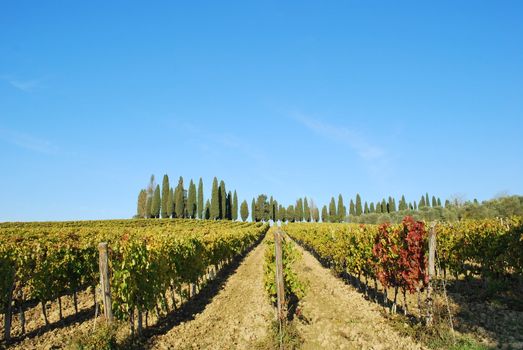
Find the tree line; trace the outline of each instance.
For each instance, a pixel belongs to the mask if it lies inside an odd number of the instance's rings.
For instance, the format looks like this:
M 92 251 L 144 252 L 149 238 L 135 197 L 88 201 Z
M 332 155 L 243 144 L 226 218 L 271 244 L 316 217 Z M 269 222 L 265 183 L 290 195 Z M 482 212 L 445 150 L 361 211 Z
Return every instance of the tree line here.
M 426 193 L 417 201 L 407 202 L 403 194 L 397 203 L 393 195 L 376 202 L 362 200 L 360 193 L 350 200 L 348 210 L 344 203 L 343 195 L 339 194 L 337 198 L 331 197 L 329 204 L 322 207 L 321 212 L 312 198 L 298 198 L 294 204 L 286 206 L 280 203 L 272 196 L 261 194 L 252 199 L 250 209 L 246 199 L 239 205 L 236 191 L 226 191 L 225 181 L 214 178 L 212 183 L 211 198 L 204 201 L 203 178 L 199 179 L 197 187 L 191 178 L 188 188 L 184 189 L 184 179 L 180 176 L 176 187 L 170 187 L 168 174 L 163 176 L 162 186 L 156 184 L 154 175 L 151 175 L 149 184 L 139 192 L 136 218 L 185 218 L 219 220 L 239 220 L 246 221 L 250 218 L 254 222 L 264 221 L 299 222 L 333 222 L 377 223 L 390 222 L 401 222 L 404 216 L 409 215 L 419 220 L 457 221 L 466 218 L 478 218 L 501 217 L 513 215 L 523 215 L 523 196 L 504 197 L 480 203 L 476 200 L 466 202 L 458 199 L 446 200 L 443 206 L 440 198 Z
M 212 184 L 212 191 L 211 198 L 204 201 L 203 181 L 200 177 L 197 187 L 191 178 L 188 188 L 185 190 L 183 177 L 180 176 L 176 187 L 170 187 L 169 178 L 167 174 L 163 176 L 162 187 L 156 183 L 154 175 L 151 175 L 149 183 L 145 189 L 141 189 L 138 196 L 136 218 L 180 218 L 226 220 L 238 220 L 238 197 L 236 192 L 227 191 L 223 179 L 218 184 L 218 179 L 215 177 Z

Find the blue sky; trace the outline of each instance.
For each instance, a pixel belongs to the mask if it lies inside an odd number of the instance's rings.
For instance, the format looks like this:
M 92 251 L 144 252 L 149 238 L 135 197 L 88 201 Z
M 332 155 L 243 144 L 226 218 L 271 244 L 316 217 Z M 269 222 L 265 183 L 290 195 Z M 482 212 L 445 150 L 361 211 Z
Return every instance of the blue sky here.
M 257 193 L 271 194 L 287 205 L 300 196 L 310 196 L 321 206 L 340 192 L 347 200 L 359 192 L 364 200 L 376 201 L 385 196 L 405 194 L 408 200 L 418 199 L 424 192 L 445 198 L 458 194 L 466 198 L 488 199 L 501 193 L 523 194 L 523 3 L 519 1 L 298 1 L 178 2 L 84 1 L 5 1 L 0 12 L 0 221 L 126 218 L 135 214 L 137 194 L 153 172 L 159 180 L 167 172 L 173 183 L 180 174 L 186 179 L 203 177 L 207 197 L 215 175 L 249 201 Z

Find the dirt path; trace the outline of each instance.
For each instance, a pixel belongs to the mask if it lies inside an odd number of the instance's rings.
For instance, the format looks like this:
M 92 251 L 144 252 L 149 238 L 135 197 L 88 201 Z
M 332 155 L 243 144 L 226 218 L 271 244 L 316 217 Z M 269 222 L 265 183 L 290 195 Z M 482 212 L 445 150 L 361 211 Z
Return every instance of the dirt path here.
M 270 320 L 274 317 L 274 312 L 268 301 L 263 284 L 263 260 L 265 244 L 261 243 L 254 250 L 249 253 L 233 275 L 229 277 L 224 287 L 203 312 L 196 316 L 194 320 L 180 324 L 163 335 L 152 338 L 150 343 L 152 349 L 248 349 L 261 339 L 265 338 Z
M 387 325 L 386 321 L 379 311 L 379 307 L 364 299 L 362 295 L 351 287 L 345 284 L 324 267 L 309 253 L 299 247 L 298 248 L 303 254 L 302 263 L 297 263 L 295 268 L 299 277 L 308 284 L 305 297 L 300 302 L 303 314 L 310 323 L 297 322 L 297 327 L 302 336 L 304 341 L 301 349 L 420 349 L 420 345 L 415 344 L 411 339 L 401 337 Z

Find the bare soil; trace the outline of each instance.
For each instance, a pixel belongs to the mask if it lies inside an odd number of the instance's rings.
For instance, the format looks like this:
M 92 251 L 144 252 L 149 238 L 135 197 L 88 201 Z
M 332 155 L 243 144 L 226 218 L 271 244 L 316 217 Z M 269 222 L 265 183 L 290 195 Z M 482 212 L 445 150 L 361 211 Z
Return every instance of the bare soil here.
M 153 349 L 249 349 L 267 336 L 268 325 L 274 316 L 274 311 L 268 300 L 263 284 L 263 260 L 265 245 L 260 243 L 244 259 L 233 275 L 229 277 L 223 288 L 206 307 L 201 313 L 197 314 L 193 320 L 182 323 L 171 329 L 166 334 L 152 337 L 149 342 L 149 347 Z

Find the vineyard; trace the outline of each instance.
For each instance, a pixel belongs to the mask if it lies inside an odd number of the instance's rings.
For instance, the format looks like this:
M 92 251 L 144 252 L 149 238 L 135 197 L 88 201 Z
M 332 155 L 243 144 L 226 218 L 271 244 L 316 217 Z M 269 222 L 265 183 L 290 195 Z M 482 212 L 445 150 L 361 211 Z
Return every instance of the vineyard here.
M 360 285 L 363 278 L 365 291 L 369 289 L 372 279 L 374 291 L 378 291 L 378 280 L 384 290 L 385 299 L 388 287 L 394 288 L 394 297 L 392 308 L 396 307 L 398 288 L 404 293 L 421 292 L 428 284 L 427 260 L 428 235 L 424 224 L 407 217 L 402 224 L 393 225 L 327 224 L 309 224 L 297 223 L 286 225 L 285 229 L 290 236 L 315 253 L 320 260 L 340 274 L 347 274 Z M 438 243 L 436 255 L 440 269 L 436 269 L 445 277 L 450 273 L 455 279 L 480 277 L 486 286 L 490 281 L 504 279 L 521 280 L 523 269 L 523 220 L 519 216 L 506 220 L 497 220 L 493 219 L 435 224 L 433 228 Z M 405 303 L 405 313 L 409 309 Z
M 523 268 L 523 219 L 519 217 L 428 224 L 406 217 L 401 224 L 368 225 L 343 223 L 289 223 L 278 228 L 262 223 L 174 219 L 164 220 L 125 220 L 49 223 L 0 223 L 0 285 L 4 340 L 11 339 L 22 348 L 40 348 L 39 338 L 47 335 L 53 341 L 52 330 L 64 321 L 65 310 L 81 324 L 92 320 L 82 333 L 93 334 L 97 319 L 104 315 L 100 282 L 100 242 L 107 242 L 111 310 L 116 322 L 129 339 L 138 339 L 138 347 L 163 348 L 168 345 L 178 347 L 189 342 L 192 348 L 222 348 L 234 344 L 233 348 L 273 348 L 278 342 L 271 341 L 278 290 L 276 236 L 281 250 L 281 283 L 284 300 L 286 341 L 279 344 L 289 348 L 345 348 L 349 337 L 355 348 L 371 348 L 378 342 L 389 348 L 420 348 L 418 337 L 400 336 L 383 314 L 394 315 L 418 330 L 432 330 L 432 303 L 445 302 L 445 318 L 457 318 L 459 309 L 465 309 L 468 304 L 457 305 L 444 289 L 429 293 L 438 283 L 479 282 L 483 291 L 503 283 L 521 288 Z M 503 323 L 509 344 L 518 344 L 518 338 L 509 338 L 518 328 L 521 313 L 508 310 L 517 324 Z M 429 273 L 429 238 L 435 236 L 434 274 Z M 189 312 L 189 323 L 165 320 Z M 207 303 L 196 308 L 197 317 L 193 321 L 192 303 Z M 250 252 L 239 267 L 233 267 L 246 252 Z M 433 348 L 447 347 L 432 345 L 424 339 L 423 344 Z M 36 326 L 34 318 L 41 319 L 44 325 Z M 317 261 L 335 273 L 330 275 Z M 217 275 L 228 269 L 227 273 L 217 280 Z M 495 339 L 500 345 L 505 339 Z M 170 322 L 170 328 L 161 325 Z
M 98 243 L 107 242 L 109 246 L 109 265 L 112 272 L 110 281 L 113 310 L 116 319 L 129 321 L 131 332 L 142 330 L 144 316 L 153 311 L 157 313 L 169 307 L 167 297 L 168 293 L 173 308 L 197 289 L 206 280 L 222 267 L 258 241 L 268 229 L 267 225 L 246 223 L 172 220 L 152 223 L 143 220 L 123 221 L 103 221 L 30 224 L 4 224 L 0 226 L 0 268 L 1 294 L 5 323 L 4 332 L 7 339 L 10 334 L 10 314 L 19 313 L 21 336 L 25 331 L 24 309 L 29 305 L 40 303 L 44 321 L 48 325 L 46 303 L 58 299 L 61 316 L 61 297 L 72 295 L 77 313 L 77 292 L 90 288 L 93 292 L 100 278 L 98 267 Z

